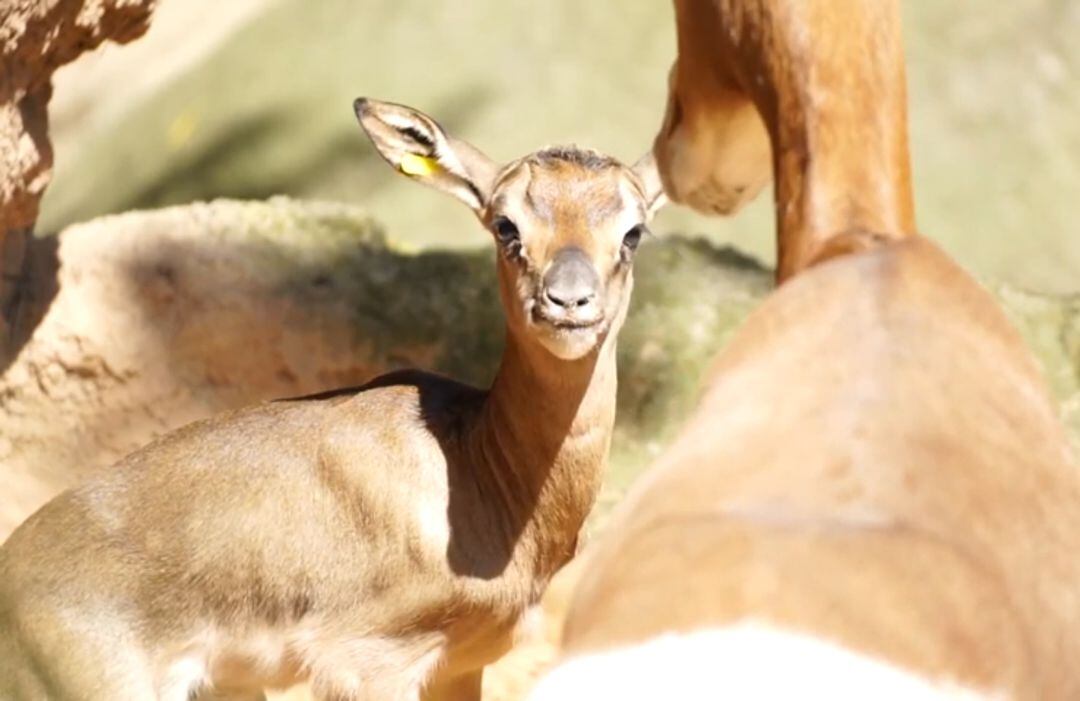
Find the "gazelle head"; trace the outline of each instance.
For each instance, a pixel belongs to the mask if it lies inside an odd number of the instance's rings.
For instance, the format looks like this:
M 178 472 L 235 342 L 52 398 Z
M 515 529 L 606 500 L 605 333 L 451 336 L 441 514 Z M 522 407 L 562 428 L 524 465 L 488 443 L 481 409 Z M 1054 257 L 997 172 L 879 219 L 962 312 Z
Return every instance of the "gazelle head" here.
M 654 151 L 665 190 L 672 200 L 707 214 L 730 215 L 753 199 L 772 178 L 771 141 L 764 123 L 743 84 L 733 71 L 717 67 L 739 66 L 739 57 L 732 54 L 731 41 L 715 31 L 726 4 L 691 0 L 674 0 L 678 33 L 678 57 L 669 74 L 668 101 L 663 125 L 655 140 Z
M 500 167 L 474 147 L 447 135 L 433 119 L 409 107 L 361 98 L 353 104 L 360 123 L 383 158 L 401 173 L 456 197 L 472 209 L 497 243 L 500 290 L 510 332 L 520 339 L 532 339 L 560 359 L 573 360 L 586 356 L 623 323 L 632 285 L 631 262 L 648 220 L 663 202 L 663 194 L 651 156 L 631 168 L 596 152 L 570 147 L 547 148 Z
M 766 130 L 753 103 L 742 94 L 732 89 L 714 86 L 702 87 L 705 82 L 697 80 L 684 65 L 676 65 L 672 70 L 669 81 L 669 95 L 663 124 L 655 140 L 654 151 L 665 189 L 673 200 L 708 215 L 730 215 L 755 198 L 770 180 L 772 171 L 770 146 Z

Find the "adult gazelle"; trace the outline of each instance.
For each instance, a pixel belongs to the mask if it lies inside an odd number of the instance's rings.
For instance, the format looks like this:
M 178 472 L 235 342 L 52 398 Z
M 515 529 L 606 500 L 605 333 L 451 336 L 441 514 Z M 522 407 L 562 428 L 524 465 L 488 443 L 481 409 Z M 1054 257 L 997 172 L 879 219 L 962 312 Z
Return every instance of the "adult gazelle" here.
M 565 622 L 562 663 L 540 684 L 535 699 L 624 698 L 961 698 L 1074 699 L 1080 691 L 1080 478 L 1061 423 L 1033 358 L 992 297 L 942 251 L 915 231 L 906 132 L 904 69 L 898 6 L 892 0 L 676 0 L 679 39 L 666 120 L 654 148 L 669 197 L 703 211 L 732 212 L 775 173 L 780 283 L 716 359 L 699 406 L 682 433 L 636 485 L 588 556 Z

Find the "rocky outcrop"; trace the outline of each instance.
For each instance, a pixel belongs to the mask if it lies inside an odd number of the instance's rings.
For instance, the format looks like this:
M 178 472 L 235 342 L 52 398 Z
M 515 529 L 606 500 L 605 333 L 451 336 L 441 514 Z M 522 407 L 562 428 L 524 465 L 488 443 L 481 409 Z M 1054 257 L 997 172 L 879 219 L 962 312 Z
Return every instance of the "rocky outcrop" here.
M 0 77 L 0 179 L 0 231 L 27 229 L 33 226 L 40 197 L 49 179 L 52 157 L 47 131 L 47 107 L 51 92 L 51 78 L 55 70 L 108 39 L 123 43 L 138 37 L 147 29 L 154 0 L 5 0 L 0 28 L 0 52 L 4 70 Z
M 6 350 L 14 295 L 28 245 L 26 239 L 37 218 L 39 201 L 51 177 L 53 158 L 48 132 L 47 108 L 52 91 L 52 75 L 55 70 L 108 39 L 123 43 L 140 36 L 147 28 L 154 0 L 0 0 L 0 351 Z

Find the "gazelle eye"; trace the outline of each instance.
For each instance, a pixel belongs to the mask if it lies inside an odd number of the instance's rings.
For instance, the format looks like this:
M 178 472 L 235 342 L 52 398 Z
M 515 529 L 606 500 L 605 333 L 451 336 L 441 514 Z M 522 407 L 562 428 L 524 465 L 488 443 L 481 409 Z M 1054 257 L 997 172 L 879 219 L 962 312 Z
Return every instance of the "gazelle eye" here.
M 492 228 L 500 244 L 506 246 L 512 243 L 520 240 L 520 233 L 516 225 L 508 218 L 504 216 L 500 216 L 495 218 L 492 224 Z
M 642 225 L 638 225 L 631 228 L 624 236 L 622 245 L 627 250 L 632 252 L 636 250 L 645 231 L 645 227 Z
M 522 245 L 518 228 L 510 219 L 504 216 L 498 216 L 492 222 L 492 229 L 499 244 L 508 260 L 517 260 L 521 258 L 522 254 Z

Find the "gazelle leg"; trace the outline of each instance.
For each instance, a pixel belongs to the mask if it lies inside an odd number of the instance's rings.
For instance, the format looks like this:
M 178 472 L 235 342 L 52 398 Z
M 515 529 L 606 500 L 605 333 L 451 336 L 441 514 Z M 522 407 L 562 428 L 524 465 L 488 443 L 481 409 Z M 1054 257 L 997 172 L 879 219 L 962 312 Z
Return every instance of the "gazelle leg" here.
M 422 701 L 480 701 L 481 693 L 483 668 L 475 671 L 466 673 L 452 679 L 429 686 L 421 695 Z

